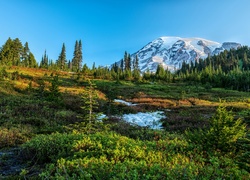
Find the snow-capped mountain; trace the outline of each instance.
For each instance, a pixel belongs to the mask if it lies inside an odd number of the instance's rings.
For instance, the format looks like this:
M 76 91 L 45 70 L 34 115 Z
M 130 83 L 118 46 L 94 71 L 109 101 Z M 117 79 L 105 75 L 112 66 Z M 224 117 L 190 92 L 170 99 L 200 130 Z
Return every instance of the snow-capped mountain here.
M 183 62 L 189 63 L 192 61 L 194 62 L 200 58 L 204 59 L 210 54 L 211 56 L 219 53 L 225 50 L 229 50 L 233 48 L 236 49 L 242 45 L 234 42 L 230 42 L 220 43 L 200 38 L 192 38 L 170 37 L 161 37 L 149 43 L 140 50 L 131 55 L 132 63 L 137 54 L 139 61 L 139 65 L 141 72 L 145 72 L 148 68 L 152 72 L 156 71 L 158 64 L 162 64 L 165 69 L 169 69 L 170 71 L 174 71 L 180 68 Z

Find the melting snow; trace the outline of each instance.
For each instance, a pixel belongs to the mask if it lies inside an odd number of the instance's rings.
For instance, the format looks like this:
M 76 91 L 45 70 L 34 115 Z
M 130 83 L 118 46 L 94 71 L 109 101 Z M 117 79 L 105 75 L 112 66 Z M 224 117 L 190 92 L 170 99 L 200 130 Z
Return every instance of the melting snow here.
M 158 111 L 154 112 L 148 112 L 144 113 L 140 112 L 136 114 L 124 114 L 122 117 L 122 119 L 129 123 L 138 125 L 139 126 L 145 127 L 147 126 L 153 129 L 162 129 L 162 124 L 160 121 L 161 119 L 166 117 L 163 111 Z M 131 102 L 127 102 L 123 100 L 118 99 L 114 99 L 114 102 L 120 103 L 124 104 L 128 106 L 134 106 L 137 104 L 132 104 Z
M 130 102 L 127 102 L 123 100 L 118 99 L 114 99 L 114 102 L 120 103 L 128 106 L 135 106 L 137 105 Z
M 122 119 L 130 123 L 138 125 L 144 127 L 148 126 L 149 127 L 153 129 L 161 129 L 162 127 L 162 125 L 160 121 L 161 119 L 166 117 L 163 112 L 164 111 L 158 111 L 154 112 L 150 112 L 144 113 L 140 112 L 136 114 L 124 114 Z

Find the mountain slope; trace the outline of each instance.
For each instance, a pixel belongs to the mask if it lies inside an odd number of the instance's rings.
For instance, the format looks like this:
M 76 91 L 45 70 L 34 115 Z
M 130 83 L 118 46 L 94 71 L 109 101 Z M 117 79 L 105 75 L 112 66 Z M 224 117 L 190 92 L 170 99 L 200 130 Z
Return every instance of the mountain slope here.
M 200 38 L 192 38 L 170 37 L 161 37 L 149 43 L 140 50 L 135 53 L 131 55 L 132 63 L 137 54 L 139 61 L 139 65 L 141 72 L 145 72 L 147 70 L 154 72 L 156 71 L 158 64 L 162 64 L 165 69 L 169 69 L 170 71 L 174 71 L 180 68 L 183 62 L 184 61 L 188 63 L 196 61 L 200 58 L 204 59 L 210 54 L 211 56 L 219 53 L 225 50 L 228 50 L 233 48 L 236 49 L 242 45 L 234 42 L 228 42 L 221 44 L 217 42 L 212 41 Z

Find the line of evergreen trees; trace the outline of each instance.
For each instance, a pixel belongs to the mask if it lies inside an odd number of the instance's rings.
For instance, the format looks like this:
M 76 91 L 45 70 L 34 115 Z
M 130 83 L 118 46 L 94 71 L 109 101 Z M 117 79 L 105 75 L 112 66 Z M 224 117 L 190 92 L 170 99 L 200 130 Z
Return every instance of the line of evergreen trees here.
M 203 83 L 204 84 L 208 84 L 212 87 L 220 87 L 244 91 L 250 91 L 250 49 L 246 46 L 236 49 L 226 50 L 218 55 L 209 56 L 205 59 L 200 59 L 197 61 L 189 63 L 183 62 L 181 69 L 173 73 L 164 69 L 162 65 L 158 65 L 156 72 L 152 73 L 148 70 L 142 73 L 140 72 L 139 61 L 137 55 L 133 60 L 130 54 L 125 51 L 123 59 L 116 63 L 111 67 L 102 67 L 100 66 L 96 68 L 94 62 L 91 70 L 85 63 L 82 67 L 82 44 L 81 40 L 75 42 L 75 46 L 72 60 L 67 60 L 66 55 L 66 45 L 63 43 L 61 51 L 56 61 L 49 60 L 47 53 L 45 51 L 39 66 L 37 63 L 34 56 L 30 51 L 27 41 L 23 46 L 18 38 L 13 40 L 9 38 L 0 50 L 0 64 L 3 65 L 14 66 L 35 67 L 57 70 L 78 72 L 82 76 L 86 76 L 100 79 L 117 80 L 128 80 L 139 81 L 143 80 L 148 81 L 162 81 L 172 83 L 177 81 Z
M 80 72 L 82 67 L 82 63 L 83 59 L 82 54 L 82 44 L 81 40 L 75 42 L 75 46 L 72 60 L 67 60 L 66 55 L 66 48 L 65 43 L 63 43 L 62 48 L 57 60 L 54 62 L 53 60 L 49 60 L 49 59 L 45 49 L 45 51 L 39 66 L 40 68 L 55 69 L 59 70 L 66 71 Z
M 232 49 L 229 51 L 226 50 L 218 55 L 210 56 L 204 60 L 200 60 L 197 62 L 190 64 L 183 62 L 182 67 L 177 73 L 178 78 L 184 81 L 188 81 L 199 82 L 204 84 L 209 83 L 213 87 L 220 87 L 244 91 L 250 91 L 250 49 L 246 46 L 236 49 Z
M 81 40 L 77 41 L 76 40 L 75 47 L 73 57 L 73 59 L 67 61 L 66 54 L 66 47 L 64 43 L 63 43 L 61 52 L 60 53 L 57 60 L 55 62 L 48 57 L 46 50 L 45 49 L 44 55 L 43 55 L 39 65 L 38 64 L 33 54 L 30 50 L 29 46 L 27 41 L 24 46 L 18 38 L 14 39 L 8 38 L 8 39 L 5 43 L 0 49 L 0 65 L 13 66 L 22 66 L 24 67 L 39 68 L 37 67 L 49 69 L 66 70 L 77 72 L 81 71 L 82 63 L 82 44 Z
M 8 39 L 5 44 L 4 44 L 0 50 L 0 63 L 1 65 L 16 66 L 32 67 L 36 67 L 38 66 L 34 56 L 30 50 L 29 47 L 28 42 L 26 42 L 23 46 L 21 42 L 18 38 L 17 38 L 13 40 L 10 38 L 8 38 Z

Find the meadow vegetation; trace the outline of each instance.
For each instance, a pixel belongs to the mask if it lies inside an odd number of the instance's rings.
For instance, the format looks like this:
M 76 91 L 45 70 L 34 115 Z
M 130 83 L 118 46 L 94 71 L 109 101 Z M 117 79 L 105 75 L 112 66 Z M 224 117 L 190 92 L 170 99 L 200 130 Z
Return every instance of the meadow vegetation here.
M 11 66 L 0 68 L 0 179 L 117 179 L 250 179 L 250 135 L 249 131 L 250 117 L 250 92 L 242 92 L 235 90 L 209 87 L 205 84 L 181 81 L 171 82 L 144 80 L 137 81 L 125 80 L 105 80 L 80 74 L 54 70 Z M 129 124 L 121 119 L 121 115 L 127 113 L 148 112 L 162 110 L 167 118 L 162 119 L 163 129 L 159 130 L 154 130 Z M 128 106 L 117 103 L 113 99 L 120 99 L 138 104 L 136 106 Z M 12 171 L 4 171 L 8 167 L 15 167 L 15 161 L 22 165 Z M 107 115 L 105 119 L 99 121 L 98 117 L 101 113 Z M 9 154 L 14 148 L 16 153 L 14 157 Z

